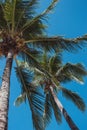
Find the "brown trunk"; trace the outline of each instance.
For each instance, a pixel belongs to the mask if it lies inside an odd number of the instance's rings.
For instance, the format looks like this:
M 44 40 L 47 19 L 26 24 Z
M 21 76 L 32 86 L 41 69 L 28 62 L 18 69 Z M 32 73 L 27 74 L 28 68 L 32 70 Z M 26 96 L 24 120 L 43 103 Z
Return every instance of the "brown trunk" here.
M 55 102 L 63 115 L 68 124 L 71 129 L 72 130 L 79 130 L 79 129 L 76 125 L 68 114 L 66 110 L 64 109 L 62 104 L 61 103 L 58 99 L 54 92 L 52 87 L 50 87 L 50 91 L 53 97 Z
M 7 56 L 6 66 L 5 67 L 2 79 L 2 84 L 0 90 L 0 130 L 7 130 L 8 124 L 8 115 L 9 103 L 9 99 L 10 87 L 9 89 L 10 85 L 10 77 L 12 65 L 13 55 L 12 51 L 9 51 L 8 55 Z

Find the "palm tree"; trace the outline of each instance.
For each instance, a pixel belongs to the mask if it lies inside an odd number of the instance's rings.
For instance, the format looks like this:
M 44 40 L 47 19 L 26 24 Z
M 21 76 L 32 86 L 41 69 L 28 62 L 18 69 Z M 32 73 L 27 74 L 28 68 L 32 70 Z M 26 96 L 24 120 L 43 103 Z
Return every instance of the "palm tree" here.
M 66 39 L 58 36 L 56 37 L 49 37 L 44 34 L 44 30 L 46 29 L 46 25 L 44 25 L 43 21 L 51 10 L 53 9 L 58 0 L 53 0 L 46 10 L 41 13 L 42 14 L 36 15 L 36 14 L 35 10 L 34 10 L 38 3 L 38 0 L 31 0 L 27 1 L 19 0 L 1 0 L 0 3 L 0 56 L 5 56 L 6 58 L 6 65 L 3 73 L 2 80 L 2 84 L 0 90 L 0 130 L 7 130 L 7 126 L 9 101 L 9 96 L 10 78 L 12 66 L 12 61 L 16 58 L 14 57 L 20 56 L 24 59 L 23 60 L 31 64 L 39 69 L 40 68 L 37 63 L 34 59 L 34 55 L 35 57 L 39 52 L 40 54 L 40 48 L 46 49 L 49 50 L 52 48 L 56 50 L 57 51 L 60 47 L 60 49 L 71 50 L 77 48 L 75 47 L 80 47 L 80 42 L 84 40 L 87 40 L 87 36 L 86 35 L 82 37 L 74 39 Z M 37 123 L 37 126 L 34 127 L 39 127 Z
M 43 117 L 44 117 L 44 122 L 46 126 L 50 121 L 51 119 L 52 109 L 53 107 L 54 114 L 56 119 L 58 123 L 61 122 L 61 112 L 65 118 L 65 119 L 72 130 L 79 130 L 79 129 L 73 121 L 67 112 L 58 98 L 57 95 L 61 90 L 63 95 L 63 96 L 70 100 L 82 111 L 84 111 L 86 107 L 84 102 L 83 100 L 77 93 L 67 89 L 65 87 L 61 86 L 61 83 L 64 82 L 75 80 L 81 83 L 83 83 L 83 76 L 87 75 L 87 72 L 81 63 L 75 64 L 67 63 L 64 65 L 62 64 L 60 55 L 58 55 L 50 56 L 45 53 L 40 59 L 39 63 L 42 67 L 43 68 L 48 72 L 46 74 L 44 71 L 44 73 L 36 68 L 37 69 L 34 69 L 35 74 L 34 77 L 34 81 L 32 83 L 38 86 L 42 86 L 46 95 L 45 100 L 45 105 Z M 19 96 L 16 101 L 16 105 L 18 103 L 20 104 L 21 102 L 19 101 L 23 99 L 22 94 L 20 98 Z M 28 68 L 28 64 L 26 67 Z M 24 93 L 26 93 L 25 91 Z

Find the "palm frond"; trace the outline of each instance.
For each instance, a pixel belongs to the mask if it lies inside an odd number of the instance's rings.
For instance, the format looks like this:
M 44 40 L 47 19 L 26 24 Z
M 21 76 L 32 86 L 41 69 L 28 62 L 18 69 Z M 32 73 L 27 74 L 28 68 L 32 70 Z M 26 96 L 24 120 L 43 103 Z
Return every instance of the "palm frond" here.
M 85 37 L 83 38 L 84 40 L 81 39 L 77 40 L 79 38 L 74 39 L 70 39 L 64 38 L 60 36 L 53 37 L 49 37 L 45 36 L 46 37 L 37 37 L 35 40 L 35 38 L 30 40 L 30 38 L 27 42 L 26 40 L 25 43 L 31 43 L 35 46 L 36 45 L 40 47 L 41 45 L 41 47 L 47 49 L 45 50 L 50 50 L 52 48 L 57 51 L 60 49 L 63 49 L 71 52 L 75 51 L 74 52 L 78 49 L 76 48 L 80 48 L 84 45 L 87 45 L 83 42 L 86 41 L 87 41 Z
M 7 28 L 7 24 L 5 19 L 4 18 L 3 5 L 3 3 L 0 3 L 0 29 L 4 29 L 5 28 L 6 29 Z M 3 22 L 2 23 L 2 21 L 3 21 Z
M 39 70 L 35 69 L 34 72 L 34 77 L 32 82 L 38 86 L 40 86 L 44 85 L 45 79 L 44 74 L 37 71 Z
M 4 17 L 7 22 L 9 24 L 9 26 L 12 25 L 12 29 L 14 25 L 15 5 L 16 4 L 16 0 L 13 0 L 12 2 L 11 1 L 6 1 L 3 7 L 3 13 L 4 13 Z M 13 29 L 12 30 L 13 30 Z
M 29 103 L 32 114 L 32 116 L 33 124 L 36 130 L 42 130 L 40 129 L 44 130 L 43 120 L 43 116 L 44 102 L 43 104 L 44 99 L 43 94 L 42 96 L 41 92 L 38 87 L 34 86 L 31 82 L 31 80 L 32 74 L 30 77 L 29 71 L 25 69 L 20 66 L 18 66 L 14 69 L 16 70 L 16 74 L 21 83 L 22 93 L 26 93 L 27 98 Z
M 75 38 L 74 41 L 77 43 L 84 41 L 87 41 L 87 34 L 84 35 L 80 37 Z
M 85 102 L 83 100 L 77 93 L 73 92 L 72 91 L 65 88 L 62 88 L 62 92 L 63 96 L 64 96 L 68 99 L 72 101 L 81 111 L 85 111 L 86 107 Z
M 87 72 L 83 65 L 79 63 L 75 64 L 68 63 L 64 65 L 65 66 L 60 67 L 56 73 L 56 75 L 57 79 L 61 82 L 65 82 L 73 80 L 73 79 L 81 83 L 83 83 L 83 77 L 87 75 Z
M 49 65 L 49 70 L 51 74 L 52 72 L 54 75 L 60 66 L 62 61 L 61 60 L 61 56 L 58 52 L 58 54 L 53 55 L 55 56 L 50 57 L 48 67 Z
M 42 117 L 43 114 L 42 114 L 43 113 L 44 106 L 43 106 L 44 104 L 43 104 L 43 97 L 40 91 L 38 90 L 38 88 L 35 88 L 30 91 L 31 92 L 31 95 L 30 95 L 29 99 L 28 99 L 31 106 L 30 107 L 31 107 L 31 111 L 34 112 L 35 114 L 33 114 L 34 117 L 32 117 L 34 121 L 35 120 L 34 118 L 35 118 L 35 115 L 38 117 L 39 121 Z M 41 121 L 39 122 L 38 120 L 37 123 L 38 123 L 38 126 L 41 125 L 42 128 L 43 128 L 43 125 L 42 124 L 43 124 L 43 122 L 41 124 L 39 124 Z M 35 121 L 34 123 L 36 123 Z M 31 103 L 32 103 L 32 104 Z M 39 118 L 40 118 L 40 119 Z
M 41 20 L 39 20 L 35 22 L 34 25 L 33 25 L 29 27 L 27 28 L 29 29 L 27 29 L 22 33 L 24 38 L 26 39 L 24 40 L 29 40 L 30 38 L 30 40 L 35 38 L 36 37 L 41 36 L 45 34 L 45 28 L 46 30 L 47 26 L 41 22 Z M 34 44 L 34 46 L 35 46 L 35 45 Z
M 50 99 L 54 113 L 56 121 L 58 122 L 56 123 L 61 123 L 62 120 L 61 113 L 57 105 L 54 100 L 53 96 L 51 94 Z
M 53 9 L 58 0 L 53 0 L 46 10 L 44 11 L 39 15 L 33 18 L 32 20 L 28 21 L 27 22 L 23 27 L 22 30 L 22 32 L 28 28 L 30 26 L 34 25 L 34 23 L 40 19 L 44 18 L 45 16 L 46 15 Z
M 38 89 L 39 88 L 35 88 L 30 91 L 29 89 L 30 93 L 28 92 L 30 95 L 28 99 L 32 113 L 33 124 L 36 130 L 42 130 L 40 129 L 44 130 L 43 117 L 44 104 L 43 103 L 43 97 L 41 93 Z
M 32 6 L 29 6 L 28 11 L 27 9 L 28 15 L 26 16 L 28 16 L 24 23 L 21 27 L 22 27 L 21 32 L 22 33 L 24 38 L 27 40 L 35 39 L 35 38 L 39 36 L 39 37 L 44 35 L 46 33 L 44 33 L 46 28 L 48 27 L 42 22 L 43 20 L 44 18 L 45 20 L 45 16 L 52 10 L 55 5 L 57 1 L 58 0 L 53 0 L 49 6 L 45 11 L 42 11 L 44 12 L 38 15 L 39 16 L 34 16 L 32 12 L 31 11 L 32 9 L 33 11 Z M 29 15 L 30 12 L 32 14 Z M 29 4 L 31 5 L 33 4 Z M 25 13 L 26 15 L 26 12 Z M 30 16 L 30 19 L 29 17 Z
M 15 102 L 14 103 L 15 106 L 19 106 L 21 104 L 26 101 L 26 93 L 24 93 L 22 94 L 16 98 Z
M 12 10 L 13 8 L 12 13 L 12 33 L 14 33 L 15 27 L 15 19 L 16 15 L 15 17 L 16 5 L 16 1 L 18 0 L 13 0 L 12 3 Z
M 27 50 L 23 50 L 23 55 L 24 61 L 26 61 L 29 65 L 38 69 L 39 70 L 43 73 L 50 77 L 52 76 L 44 69 L 33 55 L 28 51 Z
M 87 75 L 87 72 L 83 65 L 81 63 L 73 64 L 67 63 L 68 68 L 72 70 L 70 71 L 73 71 L 78 74 L 79 72 L 79 74 L 85 76 L 83 75 Z
M 35 67 L 37 68 L 39 65 L 38 61 L 36 59 L 30 49 L 25 50 L 21 51 L 20 55 L 22 56 L 23 60 L 29 64 L 30 66 Z M 37 51 L 32 51 L 35 52 Z
M 46 94 L 45 100 L 44 111 L 43 116 L 44 120 L 44 124 L 45 126 L 49 124 L 51 120 L 52 116 L 52 108 L 50 100 L 50 98 L 49 94 Z
M 35 6 L 36 6 L 38 2 L 37 0 L 28 1 L 18 0 L 14 0 L 10 1 L 6 0 L 8 1 L 3 2 L 3 7 L 2 5 L 3 9 L 3 15 L 5 20 L 10 28 L 11 29 L 12 27 L 12 30 L 19 32 L 20 32 L 21 28 L 26 22 L 26 21 L 31 20 L 34 16 L 35 11 L 33 10 L 35 10 Z M 42 33 L 39 28 L 41 28 L 39 25 L 39 21 L 37 24 L 36 22 L 36 26 L 37 30 L 36 28 L 37 31 L 38 29 L 37 34 L 39 30 L 39 33 Z M 27 33 L 27 35 L 29 34 L 28 38 L 32 33 L 30 32 L 27 31 L 29 30 L 26 30 L 23 35 L 24 36 L 26 36 Z M 30 30 L 29 27 L 28 29 Z M 33 29 L 35 30 L 34 27 Z M 43 25 L 42 23 L 41 25 Z M 42 28 L 44 28 L 43 26 Z
M 22 35 L 23 38 L 27 40 L 27 39 L 31 39 L 39 35 L 42 35 L 43 34 L 43 30 L 44 30 L 46 26 L 45 26 L 39 18 L 33 25 L 28 27 L 27 29 L 22 32 L 22 30 L 21 30 L 24 25 L 28 22 L 32 20 L 35 16 L 35 6 L 36 6 L 38 2 L 37 0 L 32 0 L 34 1 L 23 1 L 17 2 L 16 9 L 16 13 L 15 11 L 16 15 L 15 22 L 16 20 L 15 27 L 16 25 L 15 30 L 17 31 L 21 34 L 19 35 Z
M 47 55 L 48 55 L 46 51 L 42 54 L 41 58 L 40 62 L 39 62 L 44 69 L 48 71 L 48 65 L 49 59 Z
M 37 0 L 33 0 L 31 1 L 20 1 L 16 6 L 16 10 L 17 14 L 16 17 L 17 15 L 16 25 L 16 29 L 14 30 L 17 30 L 20 26 L 20 24 L 22 24 L 24 19 L 27 19 L 28 18 L 29 19 L 33 18 L 33 14 L 35 13 L 34 9 L 38 3 L 38 1 Z M 19 10 L 20 8 L 20 12 Z M 25 15 L 25 18 L 24 17 Z
M 52 52 L 51 54 L 45 51 L 46 52 L 43 52 L 41 56 L 41 60 L 39 62 L 43 67 L 43 68 L 51 73 L 54 72 L 55 74 L 55 72 L 59 67 L 57 66 L 60 66 L 61 62 L 61 57 L 60 53 L 57 53 L 52 55 Z M 54 51 L 54 53 L 55 53 L 55 52 Z
M 37 130 L 42 130 L 40 129 L 44 130 L 43 117 L 44 104 L 43 103 L 43 97 L 41 93 L 38 89 L 39 88 L 36 88 L 31 91 L 30 92 L 30 97 L 28 98 L 30 106 L 32 113 L 33 124 L 36 129 Z
M 22 55 L 24 55 L 24 52 L 30 54 L 36 58 L 39 59 L 40 56 L 42 52 L 40 52 L 42 51 L 37 48 L 32 47 L 34 46 L 25 46 L 21 48 L 21 52 L 19 53 L 19 57 L 20 55 L 23 59 L 27 59 L 23 57 L 26 57 Z

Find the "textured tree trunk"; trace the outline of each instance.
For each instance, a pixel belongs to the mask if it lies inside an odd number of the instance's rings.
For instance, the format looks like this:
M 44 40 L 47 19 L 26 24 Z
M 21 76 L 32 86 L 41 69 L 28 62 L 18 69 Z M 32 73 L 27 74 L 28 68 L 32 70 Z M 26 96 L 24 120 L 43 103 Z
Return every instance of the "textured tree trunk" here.
M 8 55 L 7 56 L 6 64 L 3 75 L 2 80 L 2 85 L 0 89 L 0 130 L 7 130 L 8 128 L 7 129 L 8 125 L 8 113 L 9 105 L 9 101 L 10 87 L 9 89 L 10 85 L 10 77 L 12 65 L 13 55 L 12 51 L 9 51 Z
M 52 87 L 50 87 L 50 91 L 53 97 L 55 102 L 63 115 L 68 124 L 71 129 L 72 130 L 79 130 L 79 129 L 76 125 L 68 114 L 66 110 L 64 109 L 62 104 L 61 103 L 58 99 L 54 92 Z

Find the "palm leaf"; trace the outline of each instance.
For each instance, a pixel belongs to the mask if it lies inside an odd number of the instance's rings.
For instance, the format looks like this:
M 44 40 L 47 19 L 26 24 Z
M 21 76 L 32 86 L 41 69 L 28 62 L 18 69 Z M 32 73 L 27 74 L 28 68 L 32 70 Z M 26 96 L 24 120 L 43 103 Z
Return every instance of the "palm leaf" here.
M 17 18 L 16 23 L 16 29 L 15 29 L 16 31 L 19 27 L 21 23 L 22 25 L 22 23 L 25 15 L 26 20 L 28 18 L 29 19 L 33 18 L 34 13 L 35 13 L 34 9 L 36 6 L 38 2 L 37 0 L 34 0 L 30 1 L 20 1 L 20 2 L 16 7 L 17 16 L 16 14 Z M 20 12 L 19 10 L 20 7 Z
M 36 16 L 34 15 L 35 13 L 35 6 L 37 5 L 38 1 L 36 0 L 32 0 L 34 1 L 25 1 L 17 2 L 16 9 L 16 15 L 15 22 L 16 20 L 15 26 L 16 24 L 15 30 L 19 32 L 22 37 L 26 39 L 27 41 L 27 39 L 31 39 L 39 35 L 42 35 L 43 33 L 44 28 L 45 30 L 45 26 L 39 18 L 33 25 L 29 27 L 25 30 L 24 31 L 23 33 L 21 30 L 21 29 L 26 23 L 27 22 L 32 20 L 30 19 L 32 19 Z
M 43 37 L 37 37 L 33 39 L 29 39 L 28 41 L 25 41 L 25 43 L 32 43 L 35 47 L 37 44 L 38 47 L 42 46 L 41 47 L 46 49 L 47 50 L 55 49 L 53 50 L 58 51 L 59 49 L 63 49 L 69 51 L 71 51 L 72 52 L 77 50 L 77 48 L 81 48 L 83 45 L 87 45 L 84 43 L 84 39 L 86 42 L 87 40 L 83 35 L 83 41 L 81 37 L 78 41 L 77 39 L 79 38 L 73 39 L 69 39 L 61 37 L 62 36 L 50 37 L 45 36 Z
M 66 98 L 71 100 L 81 111 L 85 111 L 86 107 L 85 103 L 81 97 L 76 93 L 71 91 L 72 90 L 68 90 L 64 88 L 62 88 L 62 92 L 63 96 L 67 97 Z
M 21 48 L 21 52 L 19 53 L 19 57 L 20 55 L 25 61 L 26 57 L 25 59 L 26 56 L 23 54 L 27 53 L 25 54 L 30 54 L 34 57 L 38 59 L 39 59 L 40 56 L 42 52 L 40 52 L 42 51 L 37 49 L 39 48 L 35 48 L 32 46 L 25 46 Z
M 40 129 L 44 130 L 43 119 L 43 108 L 44 110 L 43 105 L 43 97 L 41 93 L 39 93 L 41 92 L 37 90 L 39 89 L 35 89 L 31 91 L 30 92 L 30 97 L 28 98 L 30 106 L 32 113 L 33 124 L 36 129 L 37 130 L 42 130 Z
M 35 39 L 35 37 L 42 36 L 44 35 L 45 31 L 45 29 L 48 27 L 44 24 L 43 24 L 41 20 L 37 20 L 39 21 L 36 21 L 33 25 L 29 27 L 22 33 L 24 38 L 26 39 L 24 40 L 28 40 Z M 34 46 L 35 46 L 35 45 L 34 44 Z M 39 45 L 39 47 L 40 47 L 40 46 Z
M 18 106 L 22 103 L 26 101 L 26 93 L 24 93 L 22 94 L 16 98 L 15 102 L 14 103 L 15 106 Z
M 50 57 L 48 67 L 49 65 L 49 71 L 54 74 L 55 74 L 59 67 L 60 67 L 61 63 L 61 56 L 58 52 L 58 54 L 53 55 L 55 56 Z
M 32 82 L 38 86 L 43 86 L 45 81 L 45 78 L 43 74 L 39 73 L 38 72 L 34 70 L 34 77 Z
M 4 17 L 5 19 L 9 25 L 9 26 L 12 25 L 12 31 L 14 27 L 14 23 L 15 19 L 14 20 L 15 14 L 15 10 L 16 0 L 11 0 L 13 1 L 6 1 L 3 7 Z
M 5 19 L 4 18 L 3 8 L 3 4 L 1 2 L 0 5 L 0 29 L 6 28 L 5 29 L 7 28 L 7 24 Z M 2 23 L 2 21 L 3 21 L 3 22 Z
M 37 90 L 39 89 L 35 89 L 31 91 L 30 90 L 30 95 L 28 99 L 29 101 L 30 106 L 32 113 L 33 124 L 36 130 L 42 130 L 40 129 L 44 130 L 43 119 L 43 108 L 44 110 L 43 105 L 43 99 L 42 94 Z
M 23 54 L 22 57 L 23 58 L 25 62 L 27 62 L 30 66 L 38 68 L 39 67 L 39 63 L 38 62 L 35 58 L 33 54 L 32 55 L 31 51 L 29 52 L 28 50 L 30 49 L 26 50 L 27 51 L 23 50 L 23 53 L 20 54 Z
M 7 1 L 9 0 L 5 1 L 5 3 L 3 3 L 3 11 L 4 17 L 8 24 L 8 26 L 12 28 L 12 30 L 14 30 L 20 32 L 21 27 L 23 27 L 23 26 L 26 22 L 26 21 L 30 20 L 34 17 L 34 13 L 35 13 L 34 9 L 38 2 L 37 0 L 28 1 L 18 0 Z M 23 35 L 24 36 L 26 36 L 26 34 L 28 35 L 30 33 L 29 37 L 31 34 L 31 30 L 30 32 L 26 31 L 25 31 Z M 36 30 L 40 31 L 41 34 L 40 28 L 39 30 L 38 22 L 36 25 L 37 29 Z M 30 30 L 29 27 L 28 29 Z
M 56 121 L 58 122 L 56 123 L 61 123 L 62 120 L 61 113 L 57 105 L 54 100 L 53 96 L 51 94 L 50 99 L 54 113 Z
M 73 71 L 78 74 L 79 73 L 81 75 L 87 75 L 87 72 L 84 67 L 81 63 L 73 64 L 67 63 L 67 67 L 73 72 Z
M 13 8 L 12 13 L 12 33 L 14 33 L 15 27 L 15 16 L 16 18 L 15 14 L 16 6 L 16 1 L 18 0 L 13 0 L 12 3 L 12 10 Z
M 29 21 L 23 26 L 22 31 L 22 32 L 28 28 L 30 26 L 34 25 L 34 23 L 40 19 L 42 19 L 42 18 L 46 16 L 44 15 L 47 15 L 54 7 L 58 0 L 53 0 L 46 10 L 44 11 L 39 15 L 35 17 L 31 20 Z
M 20 80 L 22 91 L 22 93 L 26 93 L 27 98 L 29 103 L 32 114 L 33 124 L 36 130 L 41 130 L 41 129 L 43 130 L 44 129 L 43 122 L 43 115 L 42 117 L 43 113 L 43 108 L 44 110 L 43 103 L 43 94 L 42 96 L 41 92 L 38 87 L 37 87 L 32 84 L 31 85 L 31 80 L 32 74 L 31 77 L 29 71 L 25 69 L 20 66 L 17 65 L 16 69 L 15 67 L 16 73 L 16 74 L 19 80 Z
M 58 0 L 53 0 L 53 1 L 45 11 L 42 12 L 44 13 L 39 14 L 41 15 L 36 16 L 35 17 L 31 11 L 31 8 L 33 11 L 32 6 L 31 2 L 32 3 L 31 1 L 29 8 L 27 10 L 28 14 L 27 17 L 28 16 L 25 22 L 23 22 L 24 24 L 20 27 L 24 27 L 21 29 L 21 33 L 23 34 L 23 37 L 27 40 L 35 39 L 35 37 L 42 36 L 45 34 L 43 32 L 47 26 L 42 22 L 42 21 L 48 13 L 52 10 L 55 5 L 57 1 Z M 29 16 L 30 11 L 31 13 Z M 26 15 L 26 11 L 25 14 Z M 29 17 L 30 15 L 30 19 Z
M 58 81 L 63 82 L 65 82 L 73 80 L 73 79 L 80 82 L 81 83 L 83 83 L 83 76 L 86 76 L 87 74 L 87 72 L 82 64 L 78 63 L 79 64 L 74 64 L 68 63 L 64 65 L 65 66 L 60 67 L 56 73 L 56 78 L 57 76 Z
M 42 67 L 44 66 L 41 66 L 39 62 L 37 60 L 29 51 L 25 50 L 23 50 L 23 57 L 24 61 L 25 61 L 31 66 L 36 68 L 42 72 L 42 73 L 47 75 L 47 76 L 51 77 L 51 75 Z
M 51 120 L 52 116 L 52 106 L 51 105 L 49 93 L 47 95 L 46 93 L 45 101 L 44 110 L 43 119 L 44 117 L 44 122 L 45 126 L 49 124 Z
M 48 55 L 46 51 L 42 54 L 41 58 L 40 63 L 43 68 L 48 71 L 49 68 L 48 67 L 49 58 L 46 56 Z
M 46 52 L 43 52 L 41 56 L 39 61 L 41 62 L 39 62 L 43 67 L 43 68 L 51 73 L 54 72 L 55 74 L 55 72 L 59 67 L 61 63 L 61 57 L 60 53 L 53 54 L 56 52 L 54 50 L 52 55 L 52 53 L 49 53 L 45 51 Z

